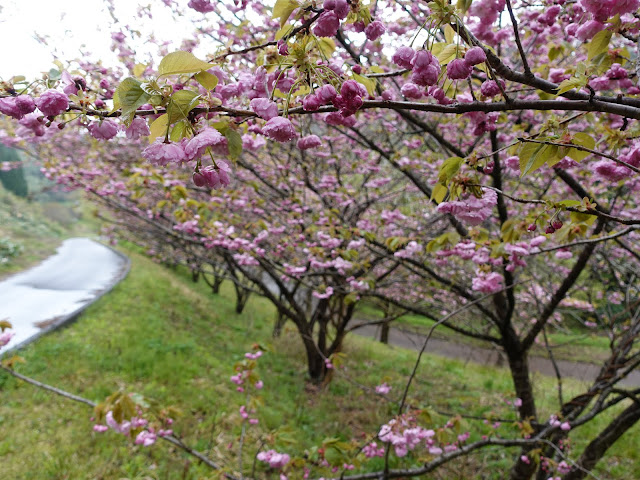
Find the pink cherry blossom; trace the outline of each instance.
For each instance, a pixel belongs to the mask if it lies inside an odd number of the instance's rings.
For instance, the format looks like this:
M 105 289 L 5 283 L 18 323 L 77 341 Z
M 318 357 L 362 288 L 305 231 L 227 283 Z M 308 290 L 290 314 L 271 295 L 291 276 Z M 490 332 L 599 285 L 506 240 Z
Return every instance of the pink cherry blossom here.
M 54 90 L 47 90 L 35 101 L 36 105 L 41 112 L 46 116 L 56 116 L 66 111 L 69 106 L 69 99 L 64 93 Z
M 270 138 L 279 142 L 288 142 L 297 137 L 297 133 L 291 121 L 283 117 L 279 116 L 270 119 L 262 129 L 263 134 Z
M 149 431 L 143 430 L 137 435 L 135 440 L 135 444 L 140 445 L 147 447 L 153 445 L 156 441 L 157 437 L 156 434 Z
M 313 30 L 314 34 L 319 37 L 331 37 L 335 36 L 337 32 L 340 25 L 340 22 L 337 15 L 332 11 L 324 11 L 318 19 Z
M 447 66 L 447 76 L 452 80 L 459 80 L 468 78 L 472 72 L 472 66 L 467 63 L 462 59 L 453 59 Z
M 316 135 L 309 135 L 299 139 L 297 142 L 297 147 L 302 150 L 310 149 L 315 148 L 322 145 L 321 139 Z
M 134 140 L 146 136 L 150 136 L 150 130 L 148 126 L 147 121 L 143 118 L 139 117 L 135 117 L 129 126 L 125 129 L 126 138 Z
M 278 114 L 278 108 L 276 103 L 266 98 L 253 98 L 250 102 L 251 109 L 259 116 L 264 119 L 268 120 L 277 116 Z
M 210 0 L 190 0 L 187 5 L 189 7 L 201 13 L 206 13 L 211 12 L 215 10 L 215 5 L 211 4 Z
M 184 150 L 180 144 L 168 142 L 166 144 L 160 136 L 155 142 L 144 149 L 142 153 L 143 157 L 153 164 L 164 166 L 170 163 L 180 162 L 186 159 Z
M 373 41 L 377 40 L 381 36 L 385 33 L 386 29 L 383 23 L 379 21 L 374 21 L 367 25 L 364 32 L 368 40 Z
M 384 395 L 389 393 L 391 389 L 391 388 L 387 383 L 383 383 L 375 387 L 375 389 L 376 393 Z
M 475 46 L 468 50 L 464 56 L 464 60 L 467 64 L 472 66 L 477 65 L 486 61 L 486 55 L 483 49 L 479 46 Z
M 269 464 L 270 467 L 276 469 L 280 469 L 287 465 L 291 460 L 289 455 L 285 453 L 279 453 L 274 450 L 269 450 L 267 451 L 259 452 L 256 457 L 258 460 Z
M 204 155 L 208 147 L 220 146 L 226 143 L 225 137 L 217 130 L 214 128 L 208 127 L 203 129 L 200 133 L 188 141 L 184 148 L 184 152 L 187 159 L 196 159 Z
M 496 272 L 492 272 L 486 273 L 482 271 L 478 271 L 476 277 L 472 281 L 472 289 L 479 292 L 488 294 L 496 292 L 500 290 L 504 287 L 503 283 L 504 279 L 503 279 L 502 275 Z
M 99 140 L 108 140 L 116 136 L 119 129 L 119 126 L 115 122 L 108 120 L 101 121 L 94 121 L 87 127 L 91 135 L 95 138 Z
M 0 347 L 2 347 L 8 344 L 13 336 L 15 335 L 15 333 L 7 331 L 3 331 L 5 332 L 0 333 Z
M 412 69 L 413 67 L 412 60 L 415 54 L 415 52 L 413 48 L 406 46 L 400 46 L 393 55 L 392 60 L 395 64 L 405 69 Z

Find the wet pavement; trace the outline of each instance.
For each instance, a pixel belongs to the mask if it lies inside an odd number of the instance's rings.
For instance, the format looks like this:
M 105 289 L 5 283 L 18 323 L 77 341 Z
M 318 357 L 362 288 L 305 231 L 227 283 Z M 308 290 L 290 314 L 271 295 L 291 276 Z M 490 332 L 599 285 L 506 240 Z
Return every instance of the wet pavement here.
M 64 241 L 55 254 L 33 268 L 10 277 L 0 283 L 0 320 L 8 320 L 13 326 L 12 331 L 15 335 L 6 347 L 0 348 L 0 352 L 16 348 L 32 341 L 44 333 L 71 320 L 126 276 L 129 268 L 129 260 L 123 255 L 95 241 L 85 238 L 72 238 Z
M 490 366 L 501 367 L 507 367 L 507 363 L 503 353 L 497 349 L 482 348 L 435 338 L 432 337 L 427 344 L 426 352 L 437 355 Z M 567 377 L 586 382 L 592 382 L 598 375 L 602 366 L 590 363 L 560 360 L 556 361 L 561 377 Z M 420 351 L 427 336 L 412 331 L 396 328 L 391 328 L 389 334 L 389 345 Z M 529 356 L 529 364 L 531 371 L 547 376 L 556 377 L 555 369 L 551 360 L 541 357 Z M 380 326 L 368 325 L 354 330 L 356 334 L 367 337 L 379 338 Z M 631 374 L 619 383 L 623 386 L 640 387 L 640 371 L 634 370 Z

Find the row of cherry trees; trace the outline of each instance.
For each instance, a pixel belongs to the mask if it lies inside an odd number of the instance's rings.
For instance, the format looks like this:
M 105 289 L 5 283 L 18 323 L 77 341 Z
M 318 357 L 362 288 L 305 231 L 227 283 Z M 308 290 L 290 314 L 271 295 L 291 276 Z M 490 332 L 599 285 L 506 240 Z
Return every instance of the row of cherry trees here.
M 0 112 L 14 119 L 0 136 L 5 144 L 24 147 L 45 160 L 45 173 L 67 187 L 87 189 L 119 232 L 146 246 L 150 254 L 187 265 L 217 285 L 224 275 L 236 284 L 240 311 L 249 291 L 268 297 L 283 318 L 293 323 L 306 350 L 310 379 L 321 384 L 330 378 L 332 356 L 340 352 L 359 300 L 370 299 L 437 320 L 440 326 L 503 349 L 513 381 L 523 437 L 497 442 L 491 439 L 455 448 L 422 465 L 352 477 L 363 478 L 421 475 L 467 452 L 497 444 L 518 447 L 510 478 L 547 478 L 555 465 L 571 460 L 563 450 L 569 433 L 636 394 L 618 384 L 637 366 L 637 230 L 640 220 L 637 200 L 640 147 L 636 142 L 640 112 L 637 82 L 638 1 L 545 1 L 544 7 L 501 0 L 417 3 L 328 0 L 322 3 L 279 0 L 271 7 L 255 2 L 190 1 L 188 7 L 202 14 L 196 21 L 198 34 L 171 54 L 161 46 L 159 63 L 136 57 L 130 33 L 116 29 L 112 43 L 128 73 L 83 61 L 31 83 L 17 77 L 4 81 Z M 546 342 L 548 330 L 562 322 L 565 310 L 579 311 L 582 323 L 611 338 L 611 353 L 597 379 L 579 396 L 564 399 L 560 383 L 556 413 L 539 412 L 528 360 L 533 345 Z M 639 401 L 627 403 L 567 468 L 556 470 L 564 478 L 583 478 L 613 443 L 640 419 Z M 406 444 L 412 422 L 404 418 L 394 428 Z M 401 441 L 381 433 L 379 439 L 394 445 Z M 167 0 L 167 7 L 182 15 L 181 7 Z M 206 51 L 206 63 L 190 52 Z

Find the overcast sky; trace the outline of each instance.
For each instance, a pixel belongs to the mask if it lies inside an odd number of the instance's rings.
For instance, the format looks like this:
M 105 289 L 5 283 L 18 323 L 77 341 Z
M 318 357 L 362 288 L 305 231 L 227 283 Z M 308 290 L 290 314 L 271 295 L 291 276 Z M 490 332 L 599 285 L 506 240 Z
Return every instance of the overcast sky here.
M 83 53 L 90 53 L 90 59 L 102 59 L 105 65 L 116 65 L 117 59 L 110 50 L 111 40 L 110 36 L 113 20 L 103 0 L 1 0 L 0 8 L 0 78 L 7 79 L 15 75 L 23 75 L 29 79 L 39 77 L 42 72 L 54 67 L 52 62 L 55 54 L 62 60 L 78 58 Z M 142 20 L 136 17 L 138 0 L 114 0 L 119 26 L 123 28 L 128 25 L 147 34 L 152 31 L 162 39 L 179 41 L 190 34 L 193 30 L 186 20 L 172 17 L 169 10 L 157 0 L 148 3 L 155 3 L 153 21 L 148 19 Z M 44 45 L 37 40 L 37 35 L 46 39 L 48 45 Z

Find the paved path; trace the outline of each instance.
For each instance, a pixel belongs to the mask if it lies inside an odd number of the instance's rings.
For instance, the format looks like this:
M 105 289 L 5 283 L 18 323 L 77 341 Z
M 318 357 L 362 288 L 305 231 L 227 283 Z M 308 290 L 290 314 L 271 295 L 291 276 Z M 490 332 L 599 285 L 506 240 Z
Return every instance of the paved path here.
M 7 346 L 0 348 L 0 352 L 16 348 L 32 341 L 41 335 L 71 320 L 126 276 L 129 268 L 129 260 L 123 255 L 101 244 L 86 238 L 72 238 L 64 241 L 56 253 L 34 268 L 15 275 L 0 283 L 0 320 L 5 319 L 12 323 L 15 335 Z
M 507 367 L 504 355 L 496 349 L 486 349 L 439 339 L 432 337 L 428 342 L 426 352 L 450 358 L 454 358 L 484 365 Z M 601 370 L 599 365 L 588 363 L 559 360 L 557 364 L 562 377 L 569 377 L 584 381 L 593 381 Z M 419 333 L 397 328 L 391 328 L 389 335 L 389 345 L 416 350 L 420 350 L 426 337 Z M 530 357 L 529 361 L 531 370 L 552 377 L 556 376 L 552 363 L 549 359 L 541 357 Z M 379 326 L 373 325 L 368 325 L 355 330 L 354 333 L 367 337 L 379 338 Z M 635 370 L 619 384 L 625 386 L 640 387 L 640 371 Z
M 483 365 L 502 367 L 507 367 L 507 363 L 503 353 L 496 349 L 487 349 L 435 338 L 432 337 L 429 341 L 426 352 L 446 357 L 469 361 Z M 562 377 L 567 377 L 586 382 L 590 382 L 597 378 L 601 366 L 591 363 L 557 360 L 556 363 Z M 393 327 L 389 333 L 389 345 L 420 351 L 424 343 L 425 335 L 408 330 Z M 531 356 L 529 362 L 531 371 L 555 378 L 556 374 L 552 361 L 547 358 Z M 380 325 L 368 325 L 354 330 L 356 334 L 367 337 L 379 338 Z M 635 370 L 620 383 L 620 385 L 630 387 L 640 387 L 640 370 Z M 270 278 L 263 276 L 263 281 L 272 292 L 277 295 L 279 291 L 278 286 Z M 304 289 L 297 290 L 300 301 L 304 300 Z M 313 297 L 311 301 L 318 302 Z M 363 318 L 360 322 L 367 322 Z

